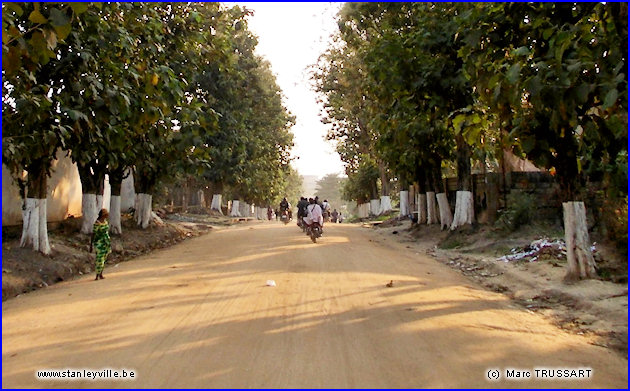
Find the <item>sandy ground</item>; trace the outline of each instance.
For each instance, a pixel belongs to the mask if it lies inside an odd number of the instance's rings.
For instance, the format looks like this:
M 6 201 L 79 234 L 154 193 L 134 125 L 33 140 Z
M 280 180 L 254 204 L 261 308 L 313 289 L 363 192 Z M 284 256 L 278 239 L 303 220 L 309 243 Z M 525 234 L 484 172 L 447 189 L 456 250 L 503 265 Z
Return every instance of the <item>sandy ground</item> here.
M 61 283 L 2 303 L 2 388 L 24 387 L 61 388 L 176 388 L 324 388 L 440 388 L 627 387 L 627 360 L 611 350 L 589 344 L 589 338 L 561 331 L 543 316 L 517 307 L 504 295 L 490 291 L 452 269 L 423 254 L 403 250 L 405 244 L 373 241 L 373 233 L 356 225 L 328 226 L 324 237 L 314 244 L 294 226 L 270 222 L 227 227 L 105 270 L 106 280 L 94 281 L 89 277 Z M 135 372 L 134 380 L 37 380 L 36 371 L 45 369 L 97 371 L 106 368 Z M 590 379 L 547 380 L 536 377 L 535 368 L 591 368 Z M 531 371 L 529 379 L 505 379 L 508 369 Z M 489 370 L 499 370 L 499 381 L 488 380 Z M 266 280 L 275 280 L 276 287 L 266 286 Z

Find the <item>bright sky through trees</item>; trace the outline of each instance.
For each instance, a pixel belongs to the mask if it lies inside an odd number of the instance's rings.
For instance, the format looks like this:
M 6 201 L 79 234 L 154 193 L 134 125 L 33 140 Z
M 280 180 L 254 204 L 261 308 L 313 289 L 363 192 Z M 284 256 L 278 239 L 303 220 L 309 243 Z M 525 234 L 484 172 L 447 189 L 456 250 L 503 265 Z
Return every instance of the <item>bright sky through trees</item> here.
M 256 2 L 238 2 L 225 5 L 239 4 L 254 11 L 254 15 L 250 18 L 249 27 L 259 38 L 257 52 L 266 58 L 271 64 L 279 85 L 285 94 L 287 107 L 296 117 L 296 124 L 293 128 L 295 146 L 292 154 L 300 159 L 294 159 L 293 164 L 300 174 L 323 176 L 327 174 L 344 172 L 343 165 L 332 144 L 324 139 L 327 129 L 325 125 L 321 123 L 318 115 L 320 107 L 316 102 L 316 95 L 311 89 L 306 68 L 317 61 L 317 57 L 326 49 L 330 34 L 336 30 L 335 16 L 343 3 L 278 3 Z

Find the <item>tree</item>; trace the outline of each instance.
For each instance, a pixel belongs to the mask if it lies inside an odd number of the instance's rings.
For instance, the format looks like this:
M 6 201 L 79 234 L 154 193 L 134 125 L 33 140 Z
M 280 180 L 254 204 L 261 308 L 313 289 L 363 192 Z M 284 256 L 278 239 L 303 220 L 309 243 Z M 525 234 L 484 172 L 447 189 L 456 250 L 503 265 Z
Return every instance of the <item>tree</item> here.
M 77 27 L 84 13 L 92 8 L 85 3 L 3 3 L 3 162 L 20 188 L 20 193 L 24 201 L 21 246 L 27 246 L 46 254 L 50 253 L 47 231 L 47 180 L 59 147 L 63 145 L 63 137 L 73 130 L 63 122 L 62 109 L 65 103 L 59 98 L 59 91 L 62 87 L 62 76 L 59 70 L 64 67 L 65 40 L 73 29 Z M 23 170 L 27 172 L 27 177 L 22 177 Z
M 316 193 L 321 200 L 327 199 L 330 204 L 332 208 L 340 208 L 344 203 L 342 199 L 342 188 L 346 179 L 341 177 L 337 174 L 328 174 L 321 179 L 317 182 Z
M 604 167 L 627 152 L 627 75 L 624 70 L 627 66 L 627 5 L 615 3 L 584 3 L 566 4 L 547 3 L 525 4 L 516 3 L 505 5 L 493 4 L 474 7 L 464 18 L 461 32 L 466 44 L 459 53 L 466 63 L 467 71 L 481 98 L 497 115 L 503 116 L 505 109 L 509 110 L 510 135 L 515 145 L 526 157 L 541 166 L 555 169 L 564 200 L 565 234 L 568 250 L 568 280 L 595 277 L 595 269 L 588 241 L 582 191 L 585 178 L 582 162 L 593 152 L 600 157 Z M 590 163 L 592 168 L 600 163 Z

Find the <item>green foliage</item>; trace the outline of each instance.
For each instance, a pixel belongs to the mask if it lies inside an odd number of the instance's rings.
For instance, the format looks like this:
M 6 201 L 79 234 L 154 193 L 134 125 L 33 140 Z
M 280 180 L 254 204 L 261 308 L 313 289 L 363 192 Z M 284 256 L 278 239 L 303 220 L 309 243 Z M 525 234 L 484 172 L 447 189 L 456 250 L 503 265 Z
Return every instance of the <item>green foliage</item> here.
M 465 44 L 458 53 L 464 61 L 468 76 L 478 93 L 480 101 L 499 117 L 509 133 L 511 143 L 526 154 L 527 158 L 544 167 L 555 168 L 566 199 L 573 199 L 578 193 L 585 175 L 616 176 L 620 169 L 611 165 L 621 153 L 627 153 L 627 3 L 535 3 L 494 3 L 476 5 L 469 13 L 461 15 L 459 35 Z
M 217 3 L 3 3 L 3 162 L 18 179 L 23 171 L 33 165 L 48 171 L 58 148 L 66 150 L 79 167 L 84 190 L 95 191 L 106 172 L 118 179 L 127 167 L 134 167 L 137 191 L 150 192 L 163 179 L 192 177 L 212 183 L 226 184 L 250 202 L 270 202 L 285 190 L 291 173 L 288 167 L 292 136 L 289 130 L 295 120 L 282 104 L 282 95 L 268 64 L 254 54 L 257 41 L 247 27 L 248 11 L 239 7 L 227 8 Z
M 375 161 L 368 156 L 365 156 L 360 159 L 359 165 L 356 171 L 353 175 L 349 175 L 347 180 L 343 186 L 342 191 L 342 197 L 346 200 L 356 200 L 358 204 L 368 202 L 369 200 L 377 197 L 376 185 L 379 175 L 378 167 Z
M 348 179 L 340 177 L 336 174 L 330 174 L 325 176 L 317 182 L 316 192 L 315 195 L 318 195 L 321 200 L 327 199 L 331 206 L 331 208 L 340 210 L 341 206 L 346 203 L 342 199 L 342 190 L 347 180 Z
M 627 256 L 628 236 L 628 199 L 626 195 L 625 197 L 621 198 L 605 200 L 600 212 L 603 226 L 605 227 L 606 235 L 609 240 L 616 245 L 617 249 Z
M 495 224 L 511 232 L 518 230 L 520 227 L 528 225 L 534 220 L 537 212 L 537 200 L 535 196 L 524 192 L 511 192 L 507 197 L 507 208 L 501 212 Z

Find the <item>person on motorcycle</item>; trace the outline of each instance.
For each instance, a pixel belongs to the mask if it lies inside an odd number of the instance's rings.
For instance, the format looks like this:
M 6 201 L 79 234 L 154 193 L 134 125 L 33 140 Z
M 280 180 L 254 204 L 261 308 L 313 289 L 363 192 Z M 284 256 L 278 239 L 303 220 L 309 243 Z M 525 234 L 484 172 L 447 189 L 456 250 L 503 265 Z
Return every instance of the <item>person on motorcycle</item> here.
M 309 204 L 308 200 L 304 197 L 301 197 L 297 204 L 297 209 L 298 222 L 301 224 L 303 222 L 303 218 L 307 216 L 307 207 Z
M 318 222 L 321 228 L 321 232 L 323 235 L 323 216 L 321 207 L 319 206 L 313 198 L 309 198 L 309 204 L 307 207 L 307 216 L 302 219 L 306 222 L 306 224 L 310 226 L 314 222 Z
M 286 212 L 288 220 L 291 220 L 292 214 L 290 209 L 291 207 L 290 203 L 288 202 L 286 197 L 284 197 L 282 201 L 280 203 L 280 212 L 281 216 Z
M 327 200 L 326 198 L 321 205 L 319 206 L 321 206 L 324 218 L 324 221 L 329 222 L 330 220 L 330 205 Z

